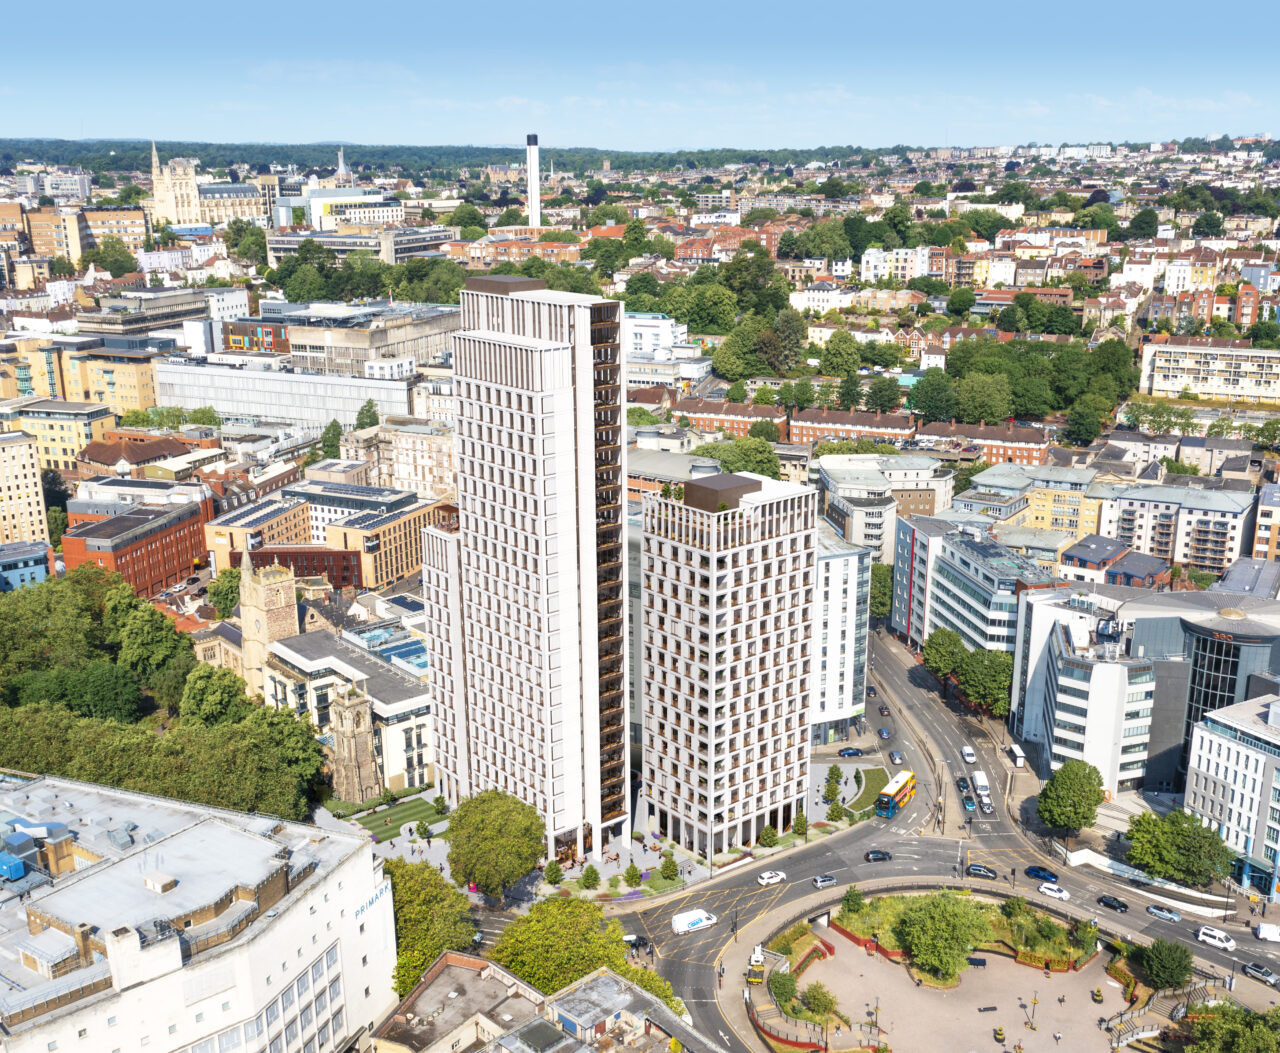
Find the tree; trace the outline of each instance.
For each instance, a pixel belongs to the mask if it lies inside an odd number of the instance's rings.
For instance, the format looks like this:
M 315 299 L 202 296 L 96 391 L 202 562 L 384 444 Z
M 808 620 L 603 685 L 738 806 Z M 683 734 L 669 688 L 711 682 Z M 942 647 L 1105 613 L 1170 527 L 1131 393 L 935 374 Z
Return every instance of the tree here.
M 872 618 L 886 619 L 891 615 L 893 580 L 893 568 L 890 564 L 874 563 L 871 568 L 871 578 L 869 592 L 869 613 Z
M 816 395 L 812 381 L 806 376 L 793 383 L 791 404 L 795 409 L 802 410 L 806 409 L 813 405 Z
M 623 880 L 629 888 L 637 888 L 642 882 L 642 874 L 639 868 L 633 860 L 623 874 Z
M 58 508 L 65 512 L 68 500 L 72 496 L 61 473 L 55 470 L 46 468 L 41 471 L 41 485 L 46 508 Z
M 376 404 L 372 398 L 364 402 L 358 411 L 355 421 L 355 429 L 360 430 L 376 426 L 379 422 L 379 416 Z
M 884 412 L 894 412 L 898 407 L 902 398 L 902 390 L 899 382 L 894 376 L 884 375 L 874 380 L 867 390 L 864 399 L 865 408 L 869 411 Z
M 956 385 L 942 368 L 932 367 L 923 373 L 909 393 L 909 405 L 913 413 L 924 422 L 950 421 L 957 416 Z
M 529 222 L 528 217 L 517 207 L 513 206 L 505 210 L 494 220 L 494 227 L 513 226 L 527 226 Z
M 840 822 L 847 818 L 847 813 L 843 805 L 837 800 L 830 802 L 824 818 L 830 823 Z
M 1139 962 L 1151 987 L 1156 990 L 1179 987 L 1188 982 L 1193 970 L 1193 957 L 1189 948 L 1182 944 L 1159 937 L 1141 951 Z
M 1012 397 L 1008 375 L 1001 373 L 988 374 L 975 372 L 967 374 L 959 383 L 956 394 L 957 415 L 964 423 L 973 424 L 981 422 L 996 423 L 1004 420 L 1012 414 Z
M 501 791 L 488 790 L 459 803 L 450 821 L 448 863 L 451 875 L 458 884 L 474 884 L 485 895 L 502 899 L 510 888 L 527 876 L 546 852 L 546 832 L 544 824 L 536 809 Z
M 320 444 L 322 454 L 326 458 L 332 459 L 340 456 L 340 446 L 342 435 L 342 426 L 335 418 L 327 425 L 322 433 Z
M 544 869 L 543 877 L 546 882 L 554 886 L 559 885 L 563 878 L 563 872 L 559 864 L 555 859 L 550 859 Z
M 188 423 L 212 427 L 220 427 L 222 423 L 222 418 L 212 406 L 204 406 L 193 409 L 187 415 Z
M 759 844 L 764 847 L 775 847 L 778 841 L 778 834 L 776 829 L 771 825 L 766 825 L 761 831 L 759 838 Z
M 847 377 L 856 372 L 860 364 L 860 358 L 857 342 L 851 334 L 842 328 L 831 334 L 822 350 L 820 358 L 822 373 L 827 376 L 838 377 Z
M 1154 209 L 1144 208 L 1134 214 L 1129 223 L 1127 233 L 1130 238 L 1153 238 L 1157 236 L 1159 224 L 1158 215 Z
M 112 235 L 106 235 L 98 246 L 88 250 L 80 257 L 79 269 L 84 270 L 93 265 L 110 272 L 113 278 L 118 278 L 126 274 L 136 272 L 138 268 L 137 261 L 120 238 Z
M 1092 408 L 1081 401 L 1074 404 L 1067 414 L 1064 436 L 1071 443 L 1078 446 L 1086 446 L 1093 442 L 1101 434 L 1101 423 L 1097 414 Z
M 1039 794 L 1037 800 L 1037 815 L 1049 827 L 1071 831 L 1078 831 L 1095 824 L 1098 806 L 1104 801 L 1101 775 L 1094 766 L 1082 760 L 1066 760 L 1059 769 L 1053 773 Z
M 63 278 L 72 277 L 77 273 L 74 265 L 66 256 L 54 256 L 50 262 L 50 276 L 54 278 Z
M 808 326 L 798 311 L 789 306 L 777 312 L 772 328 L 780 340 L 787 362 L 793 366 L 802 348 L 806 345 L 808 337 Z
M 780 430 L 775 422 L 768 420 L 759 420 L 752 423 L 748 430 L 748 436 L 755 438 L 759 438 L 771 443 L 780 442 Z
M 736 380 L 729 388 L 726 393 L 726 401 L 739 404 L 743 404 L 747 402 L 747 394 L 745 384 L 743 380 Z
M 474 205 L 464 202 L 457 207 L 449 218 L 448 222 L 450 226 L 462 227 L 480 227 L 482 235 L 487 229 L 487 224 L 484 216 Z
M 227 723 L 237 723 L 245 717 L 251 704 L 247 698 L 245 681 L 228 668 L 219 668 L 201 663 L 188 673 L 179 707 L 179 714 L 183 719 L 196 721 L 208 725 Z
M 944 980 L 954 979 L 958 974 L 968 954 L 972 949 L 990 938 L 990 926 L 980 904 L 950 892 L 942 892 L 919 898 L 904 910 L 895 928 L 895 934 L 903 947 L 911 956 L 915 965 Z
M 798 987 L 796 976 L 790 972 L 781 972 L 775 970 L 769 974 L 768 984 L 769 990 L 773 997 L 783 1006 L 789 1005 L 797 997 Z
M 864 395 L 862 385 L 858 376 L 852 374 L 842 378 L 837 391 L 837 403 L 840 408 L 847 411 L 856 411 L 861 405 Z
M 807 817 L 803 811 L 798 811 L 795 815 L 792 826 L 793 833 L 804 838 L 807 844 L 808 837 L 809 826 Z
M 398 996 L 403 998 L 417 983 L 430 964 L 445 950 L 464 950 L 471 946 L 475 928 L 466 896 L 447 882 L 434 866 L 424 863 L 412 863 L 389 857 L 383 864 L 383 872 L 391 882 L 397 953 L 394 980 Z
M 1198 1009 L 1192 1027 L 1193 1043 L 1185 1047 L 1188 1053 L 1275 1053 L 1280 1049 L 1280 1009 L 1273 1007 L 1260 1014 L 1239 1005 L 1222 1004 Z
M 1215 211 L 1209 210 L 1200 214 L 1193 223 L 1192 230 L 1193 236 L 1199 238 L 1214 238 L 1222 236 L 1224 229 L 1223 219 L 1221 214 Z
M 752 405 L 767 406 L 777 405 L 778 399 L 778 390 L 768 385 L 762 385 L 757 388 L 755 395 L 752 398 Z
M 965 655 L 956 672 L 958 688 L 971 703 L 984 709 L 993 716 L 1002 717 L 1009 712 L 1012 683 L 1012 654 L 1004 651 L 974 650 Z
M 976 303 L 976 297 L 972 289 L 961 287 L 954 290 L 947 299 L 947 313 L 955 317 L 963 318 L 971 312 Z
M 1180 810 L 1175 810 L 1162 817 L 1149 813 L 1141 813 L 1131 818 L 1128 836 L 1130 844 L 1126 859 L 1129 864 L 1153 876 L 1195 886 L 1202 886 L 1228 875 L 1235 855 L 1211 827 L 1203 826 L 1198 819 Z
M 679 867 L 673 856 L 666 856 L 663 860 L 659 868 L 660 875 L 664 880 L 673 881 L 677 879 L 679 875 Z
M 19 705 L 47 704 L 64 705 L 78 715 L 127 723 L 135 723 L 141 715 L 142 696 L 136 677 L 126 669 L 105 660 L 98 660 L 79 668 L 60 667 L 47 670 L 32 670 L 15 677 L 7 686 L 7 694 Z
M 59 550 L 62 535 L 68 527 L 68 517 L 65 510 L 55 507 L 49 507 L 46 513 L 46 519 L 50 545 Z
M 229 567 L 219 572 L 216 577 L 209 582 L 207 589 L 207 597 L 221 618 L 228 618 L 239 603 L 240 593 L 241 571 L 235 567 Z
M 939 679 L 943 681 L 959 668 L 968 651 L 958 633 L 947 628 L 939 628 L 930 633 L 924 640 L 922 648 L 922 659 L 926 669 Z
M 777 453 L 769 443 L 760 438 L 749 437 L 699 445 L 692 452 L 693 456 L 710 458 L 718 461 L 726 473 L 750 472 L 775 479 L 780 478 L 780 463 Z
M 852 914 L 860 914 L 865 907 L 865 899 L 861 890 L 851 884 L 846 890 L 842 897 L 841 904 L 842 911 Z
M 827 1016 L 835 1010 L 837 1002 L 834 996 L 823 984 L 815 981 L 806 987 L 801 996 L 801 1000 L 806 1009 L 822 1018 Z
M 1208 425 L 1206 432 L 1206 437 L 1230 437 L 1235 431 L 1237 426 L 1233 418 L 1224 415 L 1217 418 Z
M 605 920 L 601 906 L 583 899 L 558 897 L 537 902 L 527 915 L 517 917 L 503 932 L 489 957 L 544 993 L 554 992 L 601 967 L 608 967 L 620 972 L 626 959 L 627 947 L 621 925 L 616 919 Z
M 191 649 L 190 638 L 176 631 L 172 622 L 154 606 L 146 605 L 131 611 L 121 626 L 118 662 L 136 675 L 145 683 L 161 668 L 179 654 Z

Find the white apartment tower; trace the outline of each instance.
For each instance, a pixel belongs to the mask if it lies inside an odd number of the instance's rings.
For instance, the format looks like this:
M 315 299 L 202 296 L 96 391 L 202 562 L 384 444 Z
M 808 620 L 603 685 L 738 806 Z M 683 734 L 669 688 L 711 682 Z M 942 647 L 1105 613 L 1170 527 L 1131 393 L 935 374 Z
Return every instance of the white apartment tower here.
M 461 294 L 462 329 L 453 335 L 457 450 L 457 523 L 424 531 L 424 589 L 435 692 L 441 793 L 451 802 L 496 787 L 536 807 L 546 821 L 549 855 L 572 851 L 597 855 L 609 839 L 628 836 L 624 686 L 621 421 L 620 302 L 546 289 L 544 282 L 509 275 L 470 278 Z
M 527 146 L 526 169 L 528 200 L 528 211 L 529 225 L 533 227 L 541 227 L 540 170 L 539 146 L 537 134 L 528 134 L 527 139 Z
M 782 832 L 804 805 L 809 765 L 808 721 L 813 685 L 817 492 L 809 488 L 742 472 L 690 480 L 666 497 L 649 493 L 643 505 L 642 602 L 642 804 L 649 827 L 699 853 L 712 855 L 756 841 L 767 824 Z

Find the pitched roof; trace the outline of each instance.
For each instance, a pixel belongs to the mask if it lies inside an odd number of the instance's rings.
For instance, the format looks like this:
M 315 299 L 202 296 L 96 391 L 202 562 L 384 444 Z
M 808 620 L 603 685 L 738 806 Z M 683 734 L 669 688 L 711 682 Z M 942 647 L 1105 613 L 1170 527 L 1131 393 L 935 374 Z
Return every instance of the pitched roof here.
M 113 465 L 122 460 L 132 465 L 144 464 L 189 453 L 189 446 L 167 437 L 157 437 L 141 441 L 107 440 L 93 440 L 80 451 L 78 459 L 101 465 Z

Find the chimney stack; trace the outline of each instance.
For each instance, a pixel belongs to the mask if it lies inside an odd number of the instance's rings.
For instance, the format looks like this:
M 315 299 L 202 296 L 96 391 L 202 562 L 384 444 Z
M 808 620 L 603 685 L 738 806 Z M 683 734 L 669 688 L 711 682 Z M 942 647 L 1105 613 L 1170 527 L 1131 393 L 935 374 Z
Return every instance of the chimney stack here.
M 528 134 L 527 139 L 527 151 L 526 166 L 529 225 L 533 227 L 541 227 L 540 204 L 540 182 L 538 134 Z

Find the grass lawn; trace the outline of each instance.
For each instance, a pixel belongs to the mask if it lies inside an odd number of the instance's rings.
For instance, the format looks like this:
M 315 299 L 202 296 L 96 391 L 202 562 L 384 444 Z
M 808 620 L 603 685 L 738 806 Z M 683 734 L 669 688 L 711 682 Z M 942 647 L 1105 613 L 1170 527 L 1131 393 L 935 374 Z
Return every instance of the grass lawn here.
M 430 824 L 440 817 L 428 799 L 419 797 L 393 806 L 389 809 L 368 813 L 352 820 L 380 838 L 399 837 L 401 828 L 405 823 L 416 823 L 425 819 Z
M 868 768 L 861 771 L 863 784 L 862 789 L 857 798 L 847 806 L 849 811 L 856 812 L 874 805 L 875 798 L 889 781 L 890 775 L 882 768 Z

